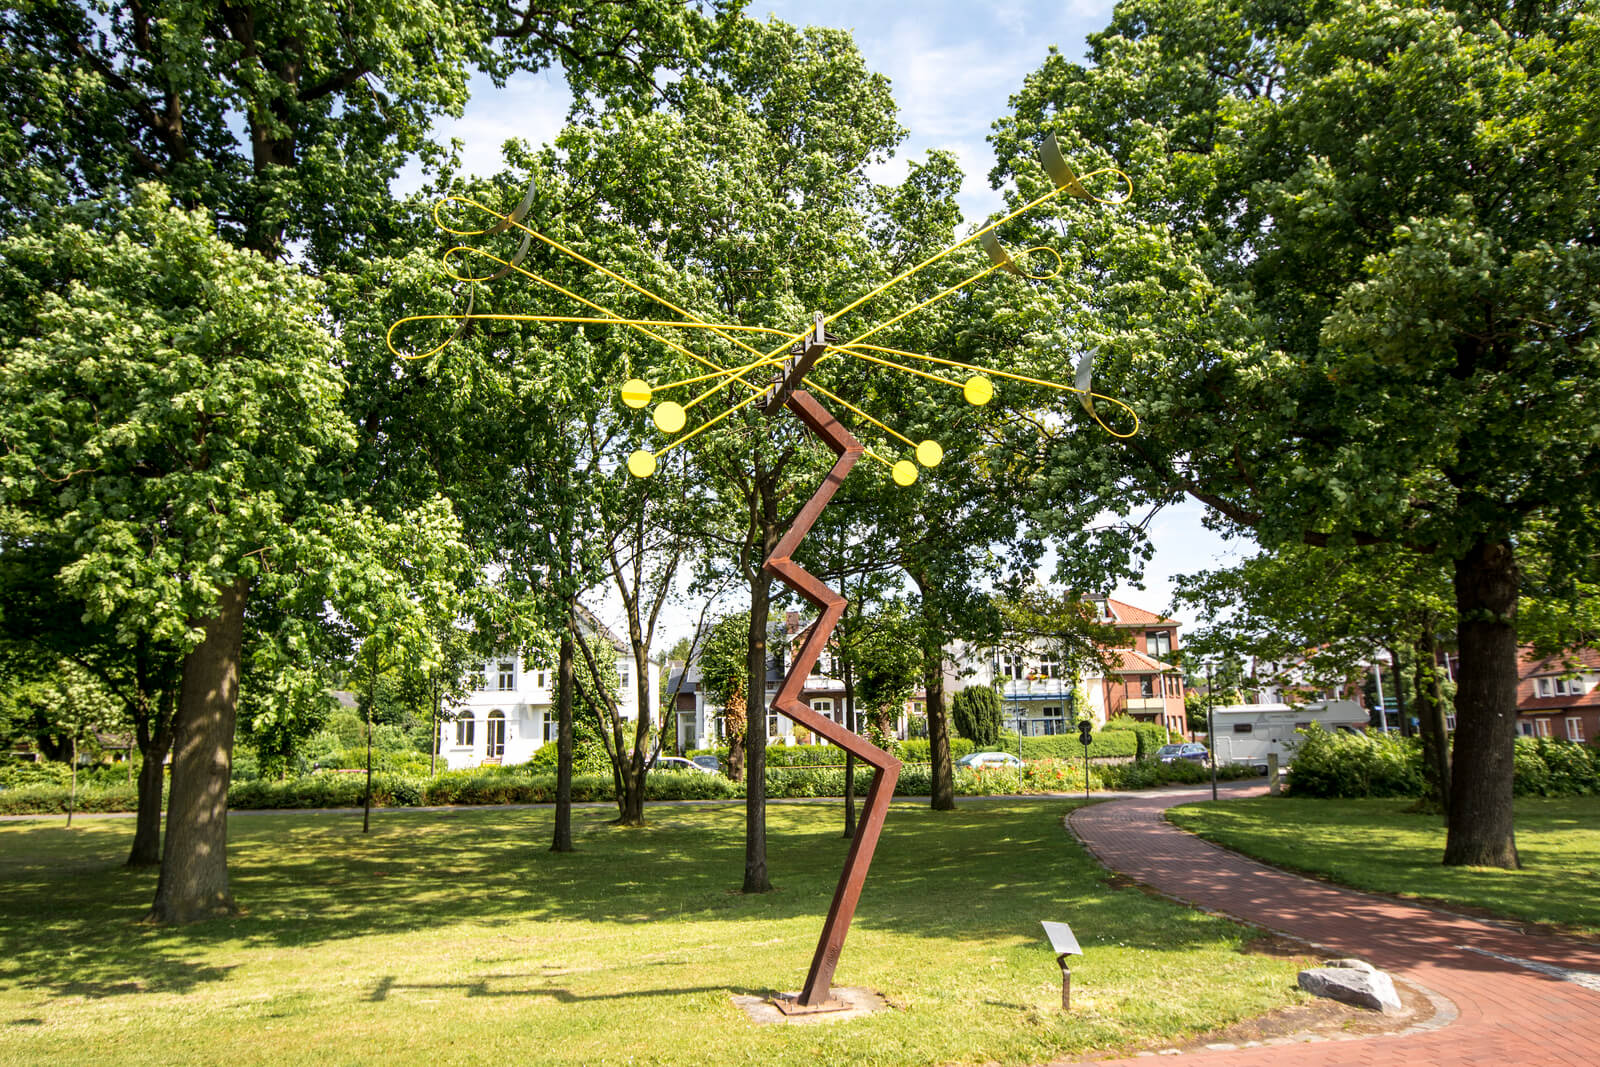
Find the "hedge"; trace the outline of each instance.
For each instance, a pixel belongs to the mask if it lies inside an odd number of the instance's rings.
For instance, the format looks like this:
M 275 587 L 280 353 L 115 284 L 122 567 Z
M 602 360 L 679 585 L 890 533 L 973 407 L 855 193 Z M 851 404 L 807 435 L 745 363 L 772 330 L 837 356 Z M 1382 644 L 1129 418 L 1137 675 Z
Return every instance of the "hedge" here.
M 1328 797 L 1420 797 L 1424 784 L 1421 739 L 1380 734 L 1332 734 L 1315 725 L 1303 731 L 1287 775 L 1288 786 L 1296 795 Z M 1541 738 L 1519 738 L 1515 741 L 1513 790 L 1517 796 L 1562 797 L 1600 795 L 1600 751 L 1581 743 Z
M 1119 790 L 1137 790 L 1177 784 L 1200 784 L 1212 781 L 1210 764 L 1198 764 L 1185 760 L 1166 762 L 1151 759 L 1101 767 L 1098 772 L 1105 788 Z M 1257 776 L 1255 769 L 1247 765 L 1219 764 L 1216 769 L 1217 781 L 1227 781 Z

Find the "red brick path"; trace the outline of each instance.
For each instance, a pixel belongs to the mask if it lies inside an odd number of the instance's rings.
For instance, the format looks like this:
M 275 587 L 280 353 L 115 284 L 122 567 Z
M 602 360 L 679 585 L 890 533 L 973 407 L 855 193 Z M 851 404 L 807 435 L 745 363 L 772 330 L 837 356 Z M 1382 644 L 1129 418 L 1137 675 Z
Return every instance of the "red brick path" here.
M 1600 992 L 1520 965 L 1459 948 L 1464 945 L 1564 969 L 1591 973 L 1600 982 L 1600 945 L 1519 931 L 1514 924 L 1479 921 L 1325 884 L 1276 870 L 1209 844 L 1166 823 L 1162 814 L 1167 807 L 1208 797 L 1209 788 L 1112 801 L 1077 809 L 1068 820 L 1071 828 L 1106 866 L 1168 895 L 1320 946 L 1331 956 L 1357 956 L 1449 1002 L 1457 1014 L 1453 1022 L 1427 1031 L 1371 1038 L 1187 1053 L 1181 1061 L 1211 1064 L 1378 1065 L 1559 1064 L 1592 1067 L 1600 1063 Z M 1264 785 L 1222 787 L 1228 797 L 1260 795 Z M 1150 1063 L 1143 1058 L 1108 1062 Z

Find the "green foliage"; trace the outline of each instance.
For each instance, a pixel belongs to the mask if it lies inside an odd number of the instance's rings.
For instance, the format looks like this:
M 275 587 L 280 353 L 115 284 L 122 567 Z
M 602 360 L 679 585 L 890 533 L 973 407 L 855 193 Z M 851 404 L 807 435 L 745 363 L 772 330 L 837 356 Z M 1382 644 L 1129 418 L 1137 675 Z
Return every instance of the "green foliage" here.
M 1211 781 L 1210 765 L 1201 765 L 1182 760 L 1167 762 L 1147 760 L 1102 766 L 1097 770 L 1105 789 L 1136 790 L 1175 784 L 1199 784 Z M 1256 777 L 1254 768 L 1242 765 L 1219 764 L 1216 771 L 1218 781 L 1225 781 Z
M 1314 722 L 1309 728 L 1301 731 L 1287 775 L 1288 787 L 1298 796 L 1341 797 L 1385 797 L 1420 796 L 1423 788 L 1421 747 L 1417 744 L 1393 734 L 1351 734 L 1327 731 Z
M 750 620 L 748 612 L 740 612 L 723 617 L 714 624 L 707 639 L 699 661 L 702 685 L 708 701 L 724 707 L 734 695 L 743 692 L 746 682 L 746 668 Z
M 1126 716 L 1120 716 L 1110 720 L 1102 728 L 1102 732 L 1107 733 L 1123 732 L 1135 734 L 1135 758 L 1141 761 L 1152 757 L 1158 748 L 1170 742 L 1170 734 L 1164 725 L 1138 721 Z
M 1516 742 L 1514 788 L 1517 796 L 1571 797 L 1600 795 L 1600 750 L 1593 746 L 1543 738 L 1518 738 Z
M 957 692 L 953 697 L 951 707 L 952 723 L 957 734 L 972 741 L 977 749 L 990 749 L 998 743 L 1002 718 L 1002 710 L 999 696 L 991 686 L 969 686 Z
M 1057 735 L 1023 738 L 1021 756 L 1024 760 L 1047 759 L 1082 759 L 1084 752 L 1077 732 Z M 1104 729 L 1092 734 L 1088 754 L 1091 759 L 1130 757 L 1136 756 L 1138 736 L 1135 731 Z M 999 750 L 1016 753 L 1017 749 L 1016 735 L 1010 732 L 1008 740 L 1002 739 Z

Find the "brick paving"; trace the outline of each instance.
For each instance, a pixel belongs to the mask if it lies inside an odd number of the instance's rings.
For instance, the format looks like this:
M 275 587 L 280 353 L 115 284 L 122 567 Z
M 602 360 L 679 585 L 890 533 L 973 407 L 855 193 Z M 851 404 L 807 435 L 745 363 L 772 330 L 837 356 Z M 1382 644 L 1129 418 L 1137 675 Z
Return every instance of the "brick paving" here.
M 1317 945 L 1330 956 L 1357 956 L 1446 1002 L 1439 1027 L 1376 1037 L 1183 1053 L 1180 1061 L 1210 1064 L 1383 1065 L 1597 1065 L 1600 1059 L 1600 945 L 1519 930 L 1516 924 L 1472 919 L 1291 875 L 1214 846 L 1165 822 L 1165 808 L 1209 796 L 1207 787 L 1139 796 L 1078 808 L 1068 820 L 1072 830 L 1104 865 L 1166 895 Z M 1264 785 L 1223 786 L 1226 797 L 1260 795 Z M 1551 971 L 1574 971 L 1596 989 L 1557 976 Z M 1148 1053 L 1138 1058 L 1101 1062 L 1149 1064 Z M 1496 956 L 1525 960 L 1546 969 L 1533 969 Z

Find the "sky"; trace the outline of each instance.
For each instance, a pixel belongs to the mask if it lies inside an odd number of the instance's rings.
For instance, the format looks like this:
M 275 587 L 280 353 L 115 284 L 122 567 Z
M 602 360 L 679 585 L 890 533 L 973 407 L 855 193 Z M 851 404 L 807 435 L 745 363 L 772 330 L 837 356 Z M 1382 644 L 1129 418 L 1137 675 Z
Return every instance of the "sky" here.
M 959 198 L 967 223 L 982 220 L 1002 204 L 1001 194 L 989 187 L 988 174 L 995 161 L 986 139 L 993 121 L 1007 111 L 1008 98 L 1045 59 L 1052 44 L 1071 59 L 1084 58 L 1087 34 L 1103 29 L 1114 5 L 1108 0 L 992 0 L 986 3 L 927 0 L 912 4 L 827 0 L 753 0 L 746 12 L 753 17 L 774 16 L 790 23 L 851 29 L 869 67 L 888 76 L 908 137 L 897 154 L 871 174 L 876 181 L 894 182 L 904 176 L 907 160 L 923 158 L 929 149 L 945 149 L 955 154 L 966 176 Z M 500 145 L 516 136 L 537 144 L 552 140 L 562 126 L 571 97 L 559 75 L 549 72 L 516 78 L 502 90 L 479 78 L 463 117 L 438 124 L 435 135 L 462 141 L 464 165 L 471 172 L 490 173 L 500 169 Z M 1142 590 L 1127 586 L 1110 591 L 1113 597 L 1157 612 L 1172 609 L 1173 576 L 1234 562 L 1250 551 L 1249 542 L 1227 542 L 1201 525 L 1202 505 L 1189 502 L 1160 512 L 1149 524 L 1156 555 L 1146 568 Z M 1196 622 L 1194 612 L 1182 609 L 1174 614 L 1188 628 Z

